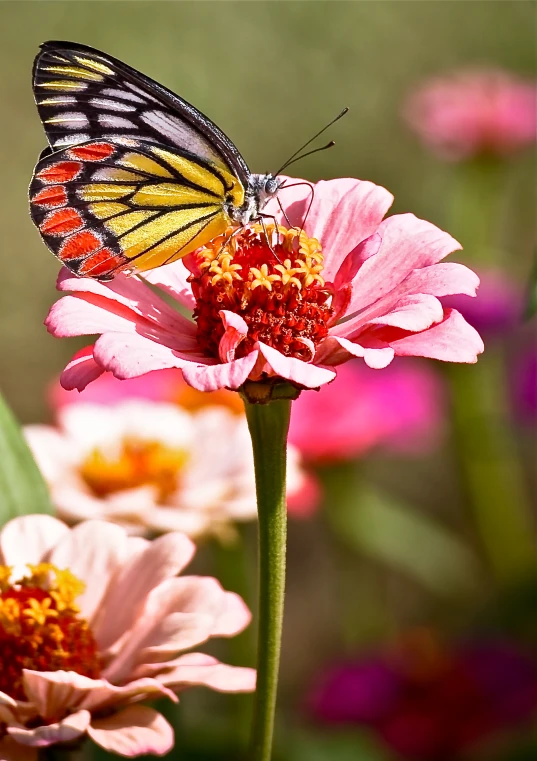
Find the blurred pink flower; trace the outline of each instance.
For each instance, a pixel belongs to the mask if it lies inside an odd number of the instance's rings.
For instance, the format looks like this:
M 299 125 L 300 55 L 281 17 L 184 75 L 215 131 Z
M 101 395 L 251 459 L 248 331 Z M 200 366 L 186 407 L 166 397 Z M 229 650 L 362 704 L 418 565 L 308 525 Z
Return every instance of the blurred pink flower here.
M 259 225 L 244 229 L 225 244 L 223 236 L 183 260 L 135 278 L 119 275 L 109 283 L 70 276 L 65 269 L 59 275 L 58 290 L 73 292 L 53 305 L 45 322 L 49 331 L 57 337 L 101 334 L 94 345 L 75 358 L 62 373 L 62 386 L 82 389 L 107 369 L 120 379 L 137 377 L 152 370 L 179 367 L 188 384 L 204 392 L 222 388 L 239 389 L 248 380 L 284 378 L 301 388 L 316 388 L 336 378 L 334 367 L 356 356 L 375 369 L 386 367 L 396 355 L 420 356 L 458 362 L 475 362 L 484 345 L 478 335 L 455 310 L 443 309 L 438 297 L 456 293 L 474 294 L 479 280 L 465 265 L 438 263 L 460 246 L 450 235 L 409 213 L 383 218 L 393 199 L 388 191 L 371 183 L 350 179 L 316 183 L 314 197 L 305 225 L 305 233 L 280 227 L 278 236 L 272 228 L 272 251 Z M 291 224 L 300 225 L 305 218 L 313 185 L 290 185 L 279 194 Z M 192 310 L 195 322 L 186 318 L 153 291 L 157 286 L 184 308 Z M 283 222 L 283 216 L 275 202 L 265 210 Z
M 522 322 L 523 304 L 523 295 L 521 287 L 516 283 L 506 271 L 492 268 L 478 270 L 480 281 L 480 286 L 475 298 L 471 299 L 463 295 L 448 296 L 441 300 L 445 308 L 453 308 L 459 311 L 467 321 L 472 326 L 487 338 L 504 336 L 515 329 Z
M 53 501 L 61 518 L 71 523 L 92 518 L 109 520 L 124 526 L 131 533 L 161 532 L 179 530 L 194 538 L 212 535 L 225 539 L 234 537 L 234 522 L 255 520 L 257 516 L 252 448 L 245 416 L 239 416 L 224 406 L 209 405 L 193 412 L 174 404 L 137 398 L 107 405 L 84 402 L 85 391 L 80 402 L 63 407 L 57 412 L 58 426 L 26 425 L 25 434 L 38 464 L 49 485 Z M 300 458 L 295 448 L 290 447 L 288 455 L 288 495 L 290 512 L 308 514 L 317 508 L 318 494 L 312 476 L 308 476 L 300 466 Z M 145 390 L 149 394 L 163 384 L 163 377 L 146 377 L 146 386 L 139 378 L 135 381 L 137 394 Z M 101 383 L 101 395 L 110 398 L 117 392 L 114 381 L 105 393 Z
M 202 685 L 224 692 L 248 692 L 256 688 L 253 669 L 226 666 L 209 655 L 189 651 L 213 636 L 235 636 L 249 624 L 250 613 L 238 595 L 224 591 L 216 579 L 197 576 L 177 577 L 196 550 L 187 536 L 173 532 L 151 542 L 140 538 L 129 538 L 121 527 L 98 521 L 85 522 L 72 529 L 51 516 L 33 515 L 10 520 L 0 532 L 0 757 L 5 761 L 36 761 L 39 749 L 59 743 L 75 744 L 87 735 L 106 750 L 129 758 L 148 753 L 162 756 L 174 746 L 173 729 L 157 711 L 139 702 L 165 696 L 176 701 L 175 695 L 190 686 Z
M 439 435 L 443 419 L 444 403 L 442 383 L 433 370 L 421 365 L 400 364 L 396 362 L 380 374 L 369 368 L 352 363 L 340 366 L 336 381 L 321 388 L 318 393 L 303 395 L 293 404 L 289 438 L 307 461 L 326 462 L 356 458 L 377 447 L 408 453 L 423 451 L 433 446 Z
M 408 123 L 429 148 L 443 158 L 454 160 L 460 160 L 483 154 L 501 155 L 510 153 L 536 141 L 537 137 L 537 84 L 502 70 L 484 68 L 475 70 L 461 70 L 435 77 L 427 81 L 409 96 L 404 107 L 404 115 Z
M 530 345 L 524 348 L 515 359 L 512 364 L 512 379 L 514 394 L 514 407 L 520 422 L 534 425 L 537 421 L 537 342 L 534 340 Z
M 317 723 L 363 725 L 371 727 L 400 758 L 412 761 L 459 761 L 475 746 L 506 730 L 530 726 L 537 712 L 537 665 L 534 659 L 511 643 L 503 641 L 482 642 L 462 645 L 452 650 L 445 649 L 433 640 L 421 637 L 395 652 L 378 653 L 334 666 L 321 675 L 309 698 L 308 710 Z

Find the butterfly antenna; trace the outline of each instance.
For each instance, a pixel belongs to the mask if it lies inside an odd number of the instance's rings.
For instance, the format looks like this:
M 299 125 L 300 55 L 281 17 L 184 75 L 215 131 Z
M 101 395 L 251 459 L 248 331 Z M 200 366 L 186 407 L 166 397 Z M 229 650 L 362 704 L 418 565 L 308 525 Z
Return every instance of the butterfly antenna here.
M 279 175 L 291 162 L 294 162 L 302 151 L 348 112 L 348 107 L 345 107 L 334 119 L 327 124 L 317 133 L 298 149 L 280 168 L 275 174 L 275 176 Z M 312 153 L 316 152 L 316 150 L 323 150 L 333 145 L 333 142 L 321 149 L 317 149 L 299 157 L 301 158 Z

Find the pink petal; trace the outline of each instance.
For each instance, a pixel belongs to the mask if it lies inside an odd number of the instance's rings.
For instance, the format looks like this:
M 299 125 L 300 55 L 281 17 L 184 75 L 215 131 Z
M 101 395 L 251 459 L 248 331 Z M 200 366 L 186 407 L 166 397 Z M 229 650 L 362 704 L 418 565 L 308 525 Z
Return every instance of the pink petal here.
M 93 344 L 78 351 L 64 369 L 60 377 L 60 382 L 63 388 L 70 391 L 75 389 L 80 392 L 89 384 L 94 381 L 103 374 L 103 370 L 95 361 L 93 357 Z
M 143 336 L 132 333 L 108 332 L 99 337 L 94 348 L 94 356 L 98 363 L 104 368 L 112 372 L 116 378 L 123 380 L 138 377 L 152 371 L 175 367 L 180 369 L 188 360 L 182 359 L 179 353 L 168 347 Z
M 190 285 L 186 280 L 190 274 L 183 262 L 180 260 L 170 264 L 159 267 L 142 275 L 143 279 L 158 287 L 189 310 L 192 311 L 196 304 Z
M 60 273 L 57 284 L 58 290 L 71 292 L 79 294 L 79 300 L 99 307 L 109 314 L 116 314 L 126 316 L 131 315 L 130 319 L 135 321 L 139 318 L 143 322 L 147 321 L 159 326 L 160 330 L 174 334 L 195 336 L 195 327 L 193 323 L 170 306 L 138 277 L 128 277 L 121 274 L 105 284 L 91 278 L 79 278 L 62 274 L 67 271 L 63 269 Z
M 435 323 L 440 322 L 443 318 L 443 307 L 436 297 L 430 295 L 414 294 L 402 298 L 397 304 L 395 309 L 381 316 L 368 320 L 368 324 L 374 324 L 390 326 L 413 332 L 417 332 L 425 330 Z
M 100 305 L 86 301 L 76 296 L 69 295 L 63 297 L 53 304 L 45 321 L 48 332 L 58 338 L 98 334 L 108 331 L 135 331 L 137 322 L 141 322 L 142 318 L 136 316 L 126 308 L 119 306 L 113 311 L 107 309 L 107 301 Z M 109 302 L 111 306 L 114 302 Z
M 184 534 L 170 533 L 154 540 L 142 551 L 137 553 L 124 565 L 106 594 L 93 626 L 93 630 L 102 651 L 109 647 L 132 626 L 145 604 L 148 594 L 165 579 L 176 576 L 191 560 L 195 551 L 195 545 Z
M 336 376 L 334 371 L 308 363 L 296 358 L 287 357 L 275 349 L 260 342 L 258 344 L 260 352 L 270 367 L 274 374 L 308 388 L 316 388 L 333 380 Z
M 69 528 L 63 523 L 49 515 L 28 515 L 16 518 L 7 523 L 0 532 L 0 554 L 3 564 L 17 566 L 29 563 L 36 564 L 45 559 L 52 548 L 64 537 L 69 534 Z
M 0 742 L 0 761 L 37 761 L 38 757 L 36 749 L 29 746 L 22 745 L 18 743 L 12 738 L 6 735 Z
M 85 709 L 91 712 L 99 711 L 130 702 L 135 699 L 165 696 L 175 701 L 175 695 L 161 683 L 152 678 L 141 678 L 121 686 L 114 685 L 104 679 L 92 679 L 72 671 L 41 672 L 24 670 L 24 688 L 29 700 L 35 705 L 40 715 L 47 719 L 63 714 L 74 708 Z
M 223 609 L 216 621 L 212 632 L 212 636 L 218 636 L 231 637 L 241 632 L 250 624 L 252 616 L 250 610 L 239 595 L 231 592 L 226 592 Z
M 354 342 L 339 336 L 329 336 L 320 346 L 315 360 L 327 365 L 332 366 L 339 365 L 354 357 L 363 358 L 366 364 L 373 369 L 382 369 L 388 366 L 394 358 L 395 354 L 394 350 L 386 344 L 374 348 L 362 346 L 360 343 Z
M 238 389 L 245 381 L 254 367 L 258 357 L 258 351 L 254 350 L 240 359 L 222 364 L 212 365 L 197 365 L 193 363 L 182 367 L 184 380 L 192 387 L 200 391 L 214 391 L 219 389 L 228 388 L 234 390 Z
M 385 189 L 370 182 L 347 178 L 318 182 L 315 186 L 315 196 L 305 224 L 307 234 L 321 241 L 325 260 L 325 267 L 322 274 L 325 280 L 332 281 L 349 251 L 359 243 L 374 234 L 393 201 L 393 196 Z
M 461 314 L 454 310 L 446 310 L 444 320 L 425 331 L 398 339 L 388 341 L 395 351 L 396 355 L 407 356 L 418 356 L 427 357 L 444 361 L 468 363 L 475 363 L 478 355 L 484 350 L 483 342 L 477 331 L 465 321 Z
M 463 294 L 475 297 L 480 281 L 478 275 L 469 268 L 459 263 L 447 262 L 449 263 L 440 263 L 414 270 L 406 279 L 402 285 L 407 293 L 417 293 L 428 294 L 440 297 L 456 294 Z
M 173 730 L 163 716 L 153 709 L 146 706 L 132 705 L 109 717 L 93 720 L 91 725 L 88 729 L 88 734 L 96 744 L 108 751 L 122 756 L 133 757 L 146 754 L 163 755 L 172 749 L 174 742 L 174 735 Z
M 461 248 L 460 244 L 452 237 L 432 224 L 416 217 L 412 214 L 402 214 L 390 217 L 380 224 L 378 232 L 382 239 L 382 244 L 378 253 L 364 262 L 352 284 L 353 291 L 351 311 L 356 311 L 375 303 L 384 296 L 400 286 L 413 270 L 435 264 L 452 252 Z
M 45 747 L 58 743 L 70 743 L 80 737 L 85 733 L 91 718 L 89 711 L 85 710 L 81 710 L 71 714 L 62 720 L 58 722 L 37 727 L 33 729 L 28 729 L 24 727 L 8 726 L 7 729 L 9 735 L 22 745 L 32 746 L 36 748 Z
M 101 521 L 87 521 L 76 526 L 57 543 L 50 556 L 50 562 L 60 568 L 67 568 L 86 584 L 85 591 L 77 600 L 85 619 L 91 620 L 107 590 L 108 583 L 123 559 L 126 551 L 126 534 L 123 528 Z
M 236 313 L 225 310 L 221 310 L 219 313 L 225 328 L 225 332 L 220 341 L 219 348 L 219 355 L 222 363 L 231 362 L 235 359 L 235 353 L 238 345 L 248 333 L 248 326 L 242 317 Z
M 374 234 L 362 241 L 346 256 L 336 274 L 334 281 L 334 286 L 336 290 L 349 283 L 353 280 L 362 264 L 373 255 L 377 254 L 383 241 L 378 233 Z
M 175 691 L 188 686 L 205 686 L 218 691 L 234 693 L 255 691 L 256 681 L 256 670 L 251 668 L 235 667 L 220 663 L 214 657 L 200 653 L 188 653 L 168 664 L 172 667 L 161 674 L 158 678 L 167 686 Z M 159 664 L 151 664 L 148 668 L 156 672 Z

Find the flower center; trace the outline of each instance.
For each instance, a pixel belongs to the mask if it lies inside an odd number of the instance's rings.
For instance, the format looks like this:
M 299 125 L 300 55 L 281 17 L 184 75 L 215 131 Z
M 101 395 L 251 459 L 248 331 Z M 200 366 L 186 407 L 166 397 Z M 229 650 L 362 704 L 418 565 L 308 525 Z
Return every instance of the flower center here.
M 84 584 L 68 570 L 61 570 L 48 563 L 41 563 L 37 565 L 28 565 L 29 573 L 15 583 L 11 582 L 12 568 L 0 564 L 0 691 L 15 699 L 26 700 L 22 679 L 22 669 L 42 671 L 68 670 L 92 678 L 100 678 L 100 666 L 97 643 L 86 621 L 79 616 L 79 609 L 74 601 L 84 589 Z
M 256 342 L 260 341 L 278 350 L 284 355 L 307 361 L 312 359 L 316 344 L 328 334 L 327 324 L 333 312 L 330 306 L 331 295 L 322 278 L 323 256 L 319 242 L 296 228 L 289 229 L 273 225 L 267 226 L 268 239 L 261 225 L 255 224 L 236 232 L 231 227 L 224 235 L 216 238 L 193 254 L 190 281 L 196 302 L 194 317 L 196 321 L 198 342 L 208 355 L 219 358 L 219 344 L 225 330 L 219 314 L 220 310 L 228 310 L 240 315 L 248 325 L 248 334 L 238 345 L 235 356 L 239 358 L 248 354 Z
M 188 458 L 188 453 L 184 450 L 170 447 L 160 442 L 125 439 L 118 452 L 110 453 L 97 448 L 92 451 L 81 466 L 81 476 L 96 496 L 103 497 L 124 490 L 149 485 L 156 489 L 159 501 L 163 501 L 177 490 L 179 483 L 179 475 Z

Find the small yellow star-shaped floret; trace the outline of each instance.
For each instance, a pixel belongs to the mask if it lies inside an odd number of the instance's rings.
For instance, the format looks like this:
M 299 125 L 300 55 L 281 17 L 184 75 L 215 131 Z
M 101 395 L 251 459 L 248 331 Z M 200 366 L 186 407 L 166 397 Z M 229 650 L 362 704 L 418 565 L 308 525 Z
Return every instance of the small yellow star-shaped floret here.
M 324 286 L 324 280 L 319 273 L 321 272 L 323 268 L 322 264 L 317 263 L 312 257 L 307 256 L 304 262 L 300 262 L 298 259 L 295 263 L 300 266 L 296 269 L 297 274 L 301 274 L 304 275 L 304 286 L 306 287 L 310 286 L 313 282 L 317 282 L 322 286 Z
M 275 265 L 273 268 L 281 273 L 281 280 L 284 286 L 294 284 L 300 291 L 302 284 L 299 279 L 295 275 L 298 269 L 291 267 L 291 259 L 287 259 L 281 264 Z
M 214 274 L 211 280 L 211 284 L 214 285 L 222 280 L 229 284 L 232 284 L 233 280 L 242 280 L 241 276 L 237 273 L 243 268 L 238 264 L 232 264 L 232 255 L 226 254 L 212 261 L 209 270 L 209 272 Z
M 74 576 L 68 569 L 61 570 L 55 569 L 56 581 L 56 589 L 51 591 L 50 594 L 56 602 L 56 607 L 58 611 L 71 610 L 75 612 L 79 611 L 78 606 L 74 603 L 75 598 L 82 594 L 85 588 L 85 584 Z
M 10 585 L 10 580 L 13 568 L 9 566 L 0 565 L 0 592 L 6 591 Z
M 28 607 L 24 609 L 23 614 L 24 617 L 29 619 L 42 626 L 49 617 L 58 618 L 58 611 L 49 608 L 53 600 L 46 598 L 40 602 L 34 598 L 30 598 L 28 601 Z
M 268 273 L 268 266 L 265 262 L 260 268 L 251 267 L 250 270 L 254 277 L 250 287 L 252 291 L 259 286 L 267 288 L 267 290 L 272 291 L 272 282 L 277 281 L 281 281 L 281 276 L 276 274 L 270 275 Z

